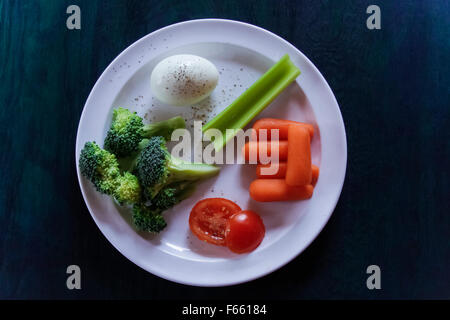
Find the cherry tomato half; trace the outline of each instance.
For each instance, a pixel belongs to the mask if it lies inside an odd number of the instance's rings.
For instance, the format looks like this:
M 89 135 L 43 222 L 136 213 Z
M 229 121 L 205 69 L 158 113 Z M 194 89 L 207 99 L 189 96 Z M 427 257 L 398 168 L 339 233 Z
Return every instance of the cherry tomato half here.
M 228 219 L 234 214 L 242 210 L 238 205 L 231 201 L 223 198 L 209 198 L 200 201 L 194 206 L 190 214 L 189 223 L 191 231 L 200 239 L 209 243 L 218 245 L 225 246 L 225 230 Z
M 236 253 L 244 253 L 252 251 L 257 248 L 264 238 L 265 232 L 265 227 L 261 218 L 255 211 L 245 210 L 234 214 L 228 219 L 225 232 L 226 246 L 232 251 Z

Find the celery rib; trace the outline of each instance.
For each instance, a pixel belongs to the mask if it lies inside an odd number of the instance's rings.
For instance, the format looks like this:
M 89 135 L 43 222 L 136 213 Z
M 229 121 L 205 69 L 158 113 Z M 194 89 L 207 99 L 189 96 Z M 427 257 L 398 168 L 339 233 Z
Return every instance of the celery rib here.
M 248 89 L 243 93 L 225 109 L 215 117 L 203 126 L 202 130 L 204 133 L 209 129 L 219 129 L 224 138 L 214 140 L 214 146 L 217 152 L 223 148 L 228 141 L 234 137 L 235 133 L 226 132 L 227 129 L 233 129 L 233 131 L 244 128 L 248 123 L 264 109 L 300 74 L 300 70 L 294 65 L 287 54 L 286 54 L 263 75 Z

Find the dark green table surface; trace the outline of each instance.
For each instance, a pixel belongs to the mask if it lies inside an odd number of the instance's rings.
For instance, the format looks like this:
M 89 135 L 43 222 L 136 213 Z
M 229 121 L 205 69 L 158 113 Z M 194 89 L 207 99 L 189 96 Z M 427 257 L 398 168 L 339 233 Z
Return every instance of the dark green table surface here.
M 283 298 L 354 298 L 369 299 L 450 298 L 450 80 L 450 1 L 419 0 L 411 1 L 318 1 L 220 0 L 82 1 L 78 0 L 28 1 L 0 0 L 0 134 L 2 138 L 0 160 L 0 298 Z M 206 17 L 216 17 L 245 21 L 268 29 L 292 43 L 311 59 L 327 80 L 336 95 L 345 123 L 348 142 L 348 168 L 342 195 L 333 216 L 321 234 L 306 251 L 285 267 L 263 278 L 246 284 L 223 288 L 200 288 L 175 284 L 147 273 L 122 256 L 101 234 L 88 212 L 82 198 L 76 177 L 74 147 L 79 118 L 88 94 L 102 71 L 126 47 L 150 32 L 175 22 Z M 71 4 L 79 4 L 82 14 L 82 30 L 69 31 L 66 27 L 66 7 Z M 80 265 L 82 272 L 82 290 L 66 289 L 66 267 L 72 264 Z M 366 29 L 366 9 L 372 3 L 381 7 L 382 30 Z M 366 289 L 366 267 L 372 264 L 380 265 L 382 290 Z

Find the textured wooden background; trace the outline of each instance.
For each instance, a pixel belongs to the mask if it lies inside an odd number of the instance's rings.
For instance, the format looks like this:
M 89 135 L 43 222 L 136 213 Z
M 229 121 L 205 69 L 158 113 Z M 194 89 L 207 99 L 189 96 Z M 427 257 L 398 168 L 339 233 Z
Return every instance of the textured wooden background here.
M 290 298 L 350 298 L 369 299 L 450 298 L 450 80 L 450 2 L 421 0 L 369 1 L 206 0 L 96 1 L 81 0 L 27 1 L 0 0 L 0 134 L 2 138 L 0 161 L 0 298 Z M 109 63 L 130 44 L 152 31 L 175 22 L 206 17 L 218 17 L 244 21 L 266 28 L 291 42 L 312 60 L 330 84 L 340 105 L 346 127 L 348 142 L 348 167 L 345 185 L 337 209 L 323 232 L 305 252 L 285 267 L 261 279 L 235 287 L 206 289 L 175 284 L 156 277 L 135 266 L 111 246 L 99 231 L 89 214 L 81 196 L 76 177 L 74 158 L 74 147 L 77 125 L 85 101 L 96 80 Z M 380 5 L 382 15 L 382 30 L 370 31 L 365 26 L 367 7 L 370 3 Z M 66 266 L 77 263 L 82 269 L 82 290 L 66 290 Z M 71 4 L 79 5 L 82 12 L 82 29 L 77 31 L 66 30 L 66 7 Z M 382 271 L 382 290 L 369 291 L 366 287 L 366 266 L 378 264 Z

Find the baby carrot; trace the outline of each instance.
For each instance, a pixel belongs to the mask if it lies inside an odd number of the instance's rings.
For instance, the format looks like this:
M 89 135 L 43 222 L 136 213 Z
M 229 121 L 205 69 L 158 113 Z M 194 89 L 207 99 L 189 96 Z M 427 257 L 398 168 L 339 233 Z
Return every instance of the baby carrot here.
M 271 140 L 271 129 L 279 129 L 279 140 L 284 140 L 288 139 L 288 126 L 291 124 L 295 124 L 303 126 L 308 129 L 311 139 L 313 138 L 314 133 L 314 129 L 312 125 L 307 123 L 298 122 L 290 120 L 277 119 L 269 118 L 258 119 L 254 124 L 253 127 L 257 132 L 259 137 L 259 129 L 267 129 L 267 140 Z
M 257 165 L 256 169 L 256 173 L 258 178 L 267 179 L 280 179 L 285 178 L 286 170 L 287 166 L 286 162 L 278 162 L 280 163 L 259 164 Z M 270 167 L 273 166 L 274 168 L 273 174 L 262 173 L 265 171 L 267 172 L 268 168 Z M 263 168 L 267 170 L 262 170 Z
M 280 163 L 258 164 L 256 168 L 256 173 L 258 178 L 263 179 L 280 179 L 285 178 L 287 163 L 285 162 L 280 162 Z M 311 167 L 312 173 L 312 179 L 311 183 L 314 187 L 318 179 L 319 173 L 319 169 L 316 165 L 312 165 Z M 272 174 L 263 173 L 262 169 L 265 168 L 267 169 L 272 166 L 275 167 L 274 173 Z
M 312 165 L 312 179 L 311 184 L 315 187 L 316 184 L 319 176 L 319 167 L 318 167 L 314 165 Z
M 251 183 L 249 188 L 250 196 L 253 200 L 261 202 L 286 201 L 303 200 L 311 198 L 313 194 L 314 188 L 312 185 L 306 185 L 293 187 L 287 185 L 284 179 L 256 179 Z
M 286 160 L 288 156 L 288 141 L 262 141 L 261 142 L 255 141 L 251 141 L 245 144 L 242 151 L 245 160 L 247 161 L 255 159 L 259 162 L 261 160 L 260 153 L 259 149 L 263 148 L 262 151 L 263 155 L 267 154 L 268 158 L 272 156 L 272 151 L 271 144 L 273 143 L 277 145 L 279 154 L 278 159 L 279 161 Z M 249 156 L 252 155 L 252 157 Z
M 308 130 L 302 126 L 296 125 L 289 125 L 288 132 L 288 140 L 289 144 L 288 153 L 286 175 L 286 183 L 291 186 L 298 186 L 311 184 L 312 174 L 311 163 L 311 159 L 310 136 Z

